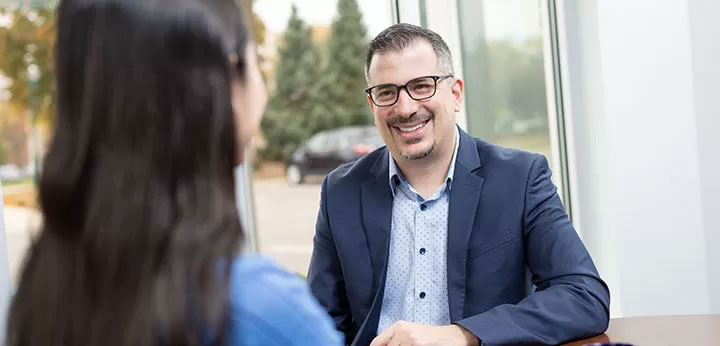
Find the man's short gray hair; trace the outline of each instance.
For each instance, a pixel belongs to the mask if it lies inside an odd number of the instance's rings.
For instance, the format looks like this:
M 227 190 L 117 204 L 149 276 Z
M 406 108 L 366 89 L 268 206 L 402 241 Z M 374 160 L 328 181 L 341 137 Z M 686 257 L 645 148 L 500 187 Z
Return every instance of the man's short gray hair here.
M 369 81 L 369 70 L 372 59 L 375 54 L 381 54 L 393 51 L 401 51 L 420 39 L 424 40 L 431 45 L 438 59 L 438 67 L 443 74 L 454 74 L 452 59 L 451 53 L 447 45 L 440 35 L 430 30 L 410 24 L 400 23 L 391 26 L 381 32 L 370 42 L 366 57 L 365 72 L 366 80 Z

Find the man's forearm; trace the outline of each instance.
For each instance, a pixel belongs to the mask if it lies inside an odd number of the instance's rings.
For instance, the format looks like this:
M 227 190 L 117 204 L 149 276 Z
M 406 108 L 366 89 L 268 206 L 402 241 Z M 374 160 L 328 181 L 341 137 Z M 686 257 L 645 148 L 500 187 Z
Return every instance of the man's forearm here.
M 584 282 L 565 283 L 532 294 L 517 304 L 506 304 L 498 306 L 482 313 L 464 318 L 457 323 L 473 333 L 487 345 L 515 344 L 555 344 L 596 335 L 605 331 L 609 320 L 607 291 L 603 284 L 583 276 L 576 278 Z

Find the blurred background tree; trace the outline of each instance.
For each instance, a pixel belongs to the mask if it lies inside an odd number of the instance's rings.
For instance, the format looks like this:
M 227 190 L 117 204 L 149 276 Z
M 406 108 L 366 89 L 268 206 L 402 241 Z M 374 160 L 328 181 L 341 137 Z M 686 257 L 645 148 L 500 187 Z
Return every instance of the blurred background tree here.
M 9 147 L 8 145 L 3 138 L 0 137 L 0 165 L 2 165 L 6 163 L 8 159 L 9 155 Z
M 271 160 L 284 160 L 305 140 L 320 127 L 322 127 L 323 107 L 322 99 L 318 94 L 318 80 L 320 76 L 320 54 L 313 42 L 311 28 L 298 17 L 296 7 L 293 6 L 291 15 L 279 49 L 279 58 L 275 74 L 275 88 L 270 97 L 265 117 L 262 124 L 262 128 L 265 139 L 268 144 L 259 154 L 262 159 Z
M 8 89 L 10 93 L 10 102 L 18 109 L 33 110 L 38 121 L 42 124 L 52 124 L 55 92 L 53 54 L 56 32 L 55 10 L 53 5 L 56 1 L 32 1 L 27 8 L 20 8 L 0 7 L 0 17 L 10 18 L 10 25 L 0 27 L 0 72 L 12 81 Z M 253 13 L 252 18 L 252 25 L 254 40 L 258 45 L 262 45 L 265 38 L 265 26 L 258 16 Z M 240 0 L 241 5 L 251 9 L 251 0 Z
M 56 23 L 54 9 L 50 8 L 10 9 L 0 9 L 0 16 L 11 19 L 9 25 L 0 27 L 0 52 L 2 52 L 0 62 L 0 73 L 10 79 L 9 92 L 9 101 L 15 108 L 25 110 L 32 110 L 34 115 L 40 123 L 47 124 L 52 122 L 55 89 L 54 76 L 53 51 L 56 32 Z
M 483 119 L 482 124 L 493 124 L 478 129 L 482 137 L 494 141 L 507 137 L 516 137 L 522 134 L 547 133 L 547 109 L 545 95 L 545 81 L 542 52 L 542 41 L 533 39 L 520 41 L 500 40 L 486 42 L 480 41 L 469 50 L 470 61 L 479 63 L 474 68 L 479 70 L 478 74 L 483 76 L 483 83 L 474 83 L 473 88 L 485 87 L 485 90 L 474 89 L 474 93 L 483 93 L 488 96 L 482 100 L 482 104 L 477 100 L 468 100 L 476 111 L 474 115 L 475 119 Z
M 262 129 L 266 145 L 259 153 L 259 159 L 265 160 L 285 161 L 299 146 L 317 132 L 350 125 L 360 125 L 371 124 L 373 119 L 363 91 L 366 87 L 364 72 L 364 62 L 367 46 L 366 29 L 356 0 L 337 0 L 337 16 L 331 24 L 329 37 L 326 41 L 314 42 L 312 27 L 303 22 L 299 17 L 295 5 L 279 46 L 278 56 L 268 109 L 262 125 Z
M 258 46 L 262 46 L 265 42 L 265 38 L 267 31 L 266 27 L 264 23 L 258 15 L 252 10 L 253 6 L 253 0 L 236 0 L 243 10 L 246 15 L 250 14 L 248 21 L 250 28 L 252 32 L 254 43 Z M 264 57 L 260 55 L 258 58 L 258 61 L 262 66 Z M 267 75 L 263 74 L 263 78 L 267 79 Z
M 326 97 L 328 110 L 335 114 L 334 123 L 330 124 L 330 128 L 346 125 L 360 125 L 371 124 L 373 119 L 367 103 L 367 99 L 363 91 L 367 86 L 364 74 L 365 57 L 368 44 L 366 36 L 367 30 L 363 22 L 362 15 L 355 0 L 338 0 L 337 7 L 338 15 L 332 24 L 330 37 L 327 44 L 328 60 L 322 87 Z

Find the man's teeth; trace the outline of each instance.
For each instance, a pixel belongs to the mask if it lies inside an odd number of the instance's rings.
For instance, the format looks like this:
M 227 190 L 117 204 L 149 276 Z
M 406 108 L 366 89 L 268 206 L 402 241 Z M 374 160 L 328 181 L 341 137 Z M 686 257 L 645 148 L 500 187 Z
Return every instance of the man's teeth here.
M 403 132 L 411 132 L 416 130 L 420 128 L 425 124 L 423 123 L 422 123 L 412 127 L 397 127 Z

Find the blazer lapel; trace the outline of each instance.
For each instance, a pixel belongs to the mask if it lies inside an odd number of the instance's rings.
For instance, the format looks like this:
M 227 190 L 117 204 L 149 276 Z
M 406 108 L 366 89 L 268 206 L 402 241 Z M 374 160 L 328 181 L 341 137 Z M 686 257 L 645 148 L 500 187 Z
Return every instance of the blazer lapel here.
M 374 288 L 380 288 L 386 268 L 388 253 L 389 240 L 392 218 L 392 206 L 393 202 L 392 195 L 389 184 L 388 159 L 388 152 L 386 148 L 384 153 L 380 155 L 371 170 L 376 179 L 363 183 L 361 189 L 361 203 L 363 224 L 369 247 L 374 275 Z
M 362 220 L 370 253 L 373 270 L 373 283 L 374 297 L 368 313 L 359 329 L 355 339 L 352 343 L 353 346 L 370 344 L 375 335 L 379 319 L 384 287 L 384 283 L 387 264 L 392 216 L 392 207 L 393 201 L 389 183 L 388 152 L 386 148 L 383 154 L 379 156 L 371 170 L 375 178 L 362 184 L 361 189 L 361 206 Z
M 473 173 L 482 165 L 475 140 L 466 133 L 460 129 L 460 140 L 454 175 L 450 193 L 447 252 L 448 292 L 450 315 L 452 323 L 462 319 L 465 295 L 468 247 L 469 240 L 478 206 L 481 191 L 484 179 Z

